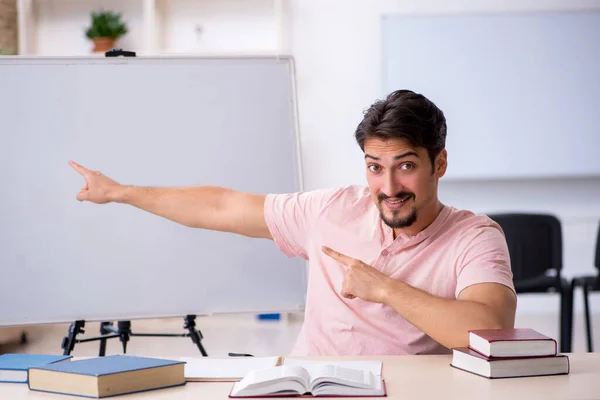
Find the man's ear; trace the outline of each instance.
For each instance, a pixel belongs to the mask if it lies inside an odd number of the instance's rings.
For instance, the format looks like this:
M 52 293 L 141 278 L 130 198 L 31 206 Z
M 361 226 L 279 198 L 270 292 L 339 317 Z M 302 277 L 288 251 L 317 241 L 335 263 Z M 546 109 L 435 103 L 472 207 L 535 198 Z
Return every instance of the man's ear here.
M 440 178 L 444 176 L 447 168 L 447 151 L 446 149 L 442 149 L 442 151 L 437 155 L 435 163 L 434 174 L 436 178 Z

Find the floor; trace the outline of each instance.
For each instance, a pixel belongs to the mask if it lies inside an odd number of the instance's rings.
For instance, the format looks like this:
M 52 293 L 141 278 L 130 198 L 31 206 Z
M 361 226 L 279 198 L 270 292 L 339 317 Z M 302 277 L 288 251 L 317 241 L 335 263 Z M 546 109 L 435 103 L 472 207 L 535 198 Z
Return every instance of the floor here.
M 222 315 L 197 318 L 197 326 L 204 337 L 202 343 L 209 356 L 227 356 L 229 352 L 246 353 L 261 356 L 288 354 L 291 350 L 302 323 L 303 315 L 289 315 L 280 321 L 262 321 L 251 315 Z M 52 324 L 27 327 L 27 344 L 20 344 L 18 340 L 0 345 L 0 354 L 10 352 L 39 353 L 62 353 L 61 343 L 69 328 L 69 324 Z M 127 354 L 174 357 L 189 356 L 200 356 L 200 351 L 189 337 L 136 337 L 130 338 L 127 344 Z M 139 320 L 132 322 L 132 333 L 184 333 L 183 318 L 167 318 L 165 319 Z M 518 315 L 516 321 L 516 327 L 530 327 L 558 339 L 558 318 L 553 315 L 530 316 Z M 574 321 L 573 344 L 573 352 L 586 352 L 585 330 L 582 315 L 576 315 Z M 99 341 L 75 344 L 73 356 L 93 356 L 98 354 Z M 118 338 L 108 339 L 106 354 L 123 354 L 122 345 Z M 99 335 L 99 323 L 87 323 L 80 338 L 89 338 Z M 597 345 L 596 351 L 600 351 L 600 315 L 593 316 L 594 341 Z
M 209 356 L 227 356 L 229 352 L 240 353 L 248 353 L 258 356 L 278 355 L 290 352 L 301 327 L 302 316 L 290 316 L 281 321 L 260 321 L 253 315 L 225 315 L 223 316 L 199 317 L 195 323 L 203 336 L 202 344 Z M 0 353 L 13 352 L 40 353 L 62 352 L 61 343 L 69 328 L 69 324 L 52 324 L 27 327 L 27 343 L 23 345 L 16 340 L 0 345 Z M 189 337 L 147 337 L 133 336 L 127 343 L 127 354 L 174 357 L 179 356 L 201 356 L 200 350 Z M 131 322 L 131 333 L 185 333 L 183 318 L 166 318 L 162 319 L 136 320 Z M 77 343 L 72 354 L 76 356 L 90 356 L 98 354 L 99 340 L 83 343 Z M 107 340 L 106 354 L 123 354 L 123 347 L 118 337 Z M 86 323 L 84 329 L 85 333 L 77 338 L 97 337 L 99 333 L 99 323 Z

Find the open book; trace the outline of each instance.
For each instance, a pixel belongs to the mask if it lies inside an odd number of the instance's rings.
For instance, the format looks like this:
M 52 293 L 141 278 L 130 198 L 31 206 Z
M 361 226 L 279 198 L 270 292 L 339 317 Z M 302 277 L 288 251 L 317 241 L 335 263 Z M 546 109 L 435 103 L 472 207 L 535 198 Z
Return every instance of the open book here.
M 306 395 L 319 396 L 386 396 L 385 386 L 381 376 L 375 374 L 369 369 L 362 370 L 344 367 L 337 365 L 324 365 L 318 368 L 303 367 L 299 365 L 284 365 L 276 367 L 251 371 L 240 381 L 235 383 L 229 396 L 233 398 L 240 397 L 255 397 L 272 396 L 276 397 Z

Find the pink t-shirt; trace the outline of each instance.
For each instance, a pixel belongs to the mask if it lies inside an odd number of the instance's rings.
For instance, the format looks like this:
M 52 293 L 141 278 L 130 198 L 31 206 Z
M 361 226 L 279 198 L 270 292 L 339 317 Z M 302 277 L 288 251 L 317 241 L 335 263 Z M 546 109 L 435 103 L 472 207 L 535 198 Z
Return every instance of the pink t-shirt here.
M 514 291 L 508 250 L 504 236 L 499 226 L 488 217 L 445 206 L 432 224 L 415 236 L 401 235 L 393 240 L 393 230 L 383 223 L 366 187 L 350 187 L 289 194 L 269 194 L 265 203 L 265 219 L 276 244 L 287 257 L 297 256 L 310 261 L 304 324 L 291 354 L 298 356 L 342 355 L 389 355 L 450 353 L 449 349 L 442 346 L 406 320 L 390 306 L 368 302 L 358 299 L 345 299 L 340 294 L 345 267 L 322 252 L 321 247 L 325 246 L 366 263 L 389 276 L 436 296 L 455 300 L 463 289 L 476 283 L 493 282 L 504 284 Z

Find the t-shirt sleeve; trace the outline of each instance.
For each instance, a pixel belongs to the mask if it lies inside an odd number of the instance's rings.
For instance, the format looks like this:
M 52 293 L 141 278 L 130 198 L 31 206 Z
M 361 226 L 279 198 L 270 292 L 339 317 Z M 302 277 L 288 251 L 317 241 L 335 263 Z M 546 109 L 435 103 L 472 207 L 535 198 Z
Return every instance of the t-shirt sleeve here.
M 277 246 L 288 257 L 298 257 L 308 260 L 307 246 L 310 239 L 310 233 L 313 222 L 319 215 L 325 204 L 330 200 L 333 193 L 331 190 L 318 190 L 313 191 L 283 194 L 268 194 L 265 199 L 264 212 L 266 224 Z
M 457 244 L 459 255 L 456 266 L 457 285 L 455 295 L 457 299 L 460 292 L 469 286 L 480 283 L 499 283 L 505 285 L 515 292 L 508 248 L 505 237 L 500 227 L 494 221 L 471 228 Z

